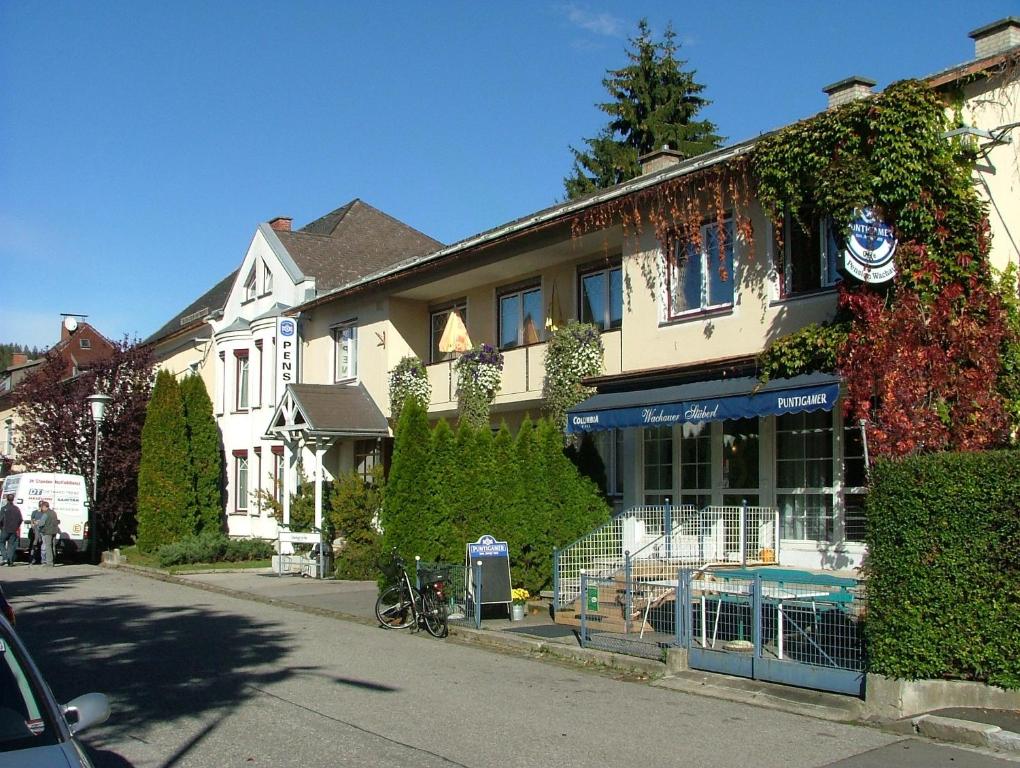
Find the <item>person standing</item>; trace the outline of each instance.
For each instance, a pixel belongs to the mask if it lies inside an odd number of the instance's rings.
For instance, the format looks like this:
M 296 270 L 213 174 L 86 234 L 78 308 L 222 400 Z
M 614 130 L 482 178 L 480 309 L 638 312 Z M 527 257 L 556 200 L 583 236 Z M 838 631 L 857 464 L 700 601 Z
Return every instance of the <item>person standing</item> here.
M 0 543 L 2 543 L 2 550 L 4 565 L 13 566 L 15 562 L 20 533 L 20 527 L 23 521 L 23 517 L 20 508 L 14 504 L 14 494 L 9 492 L 6 496 L 6 502 L 0 510 Z
M 44 516 L 43 507 L 46 502 L 40 500 L 37 509 L 32 512 L 30 520 L 29 537 L 29 564 L 37 564 L 42 562 L 41 557 L 42 532 L 41 527 Z
M 55 537 L 59 532 L 59 520 L 54 510 L 50 507 L 48 502 L 43 501 L 41 504 L 43 508 L 44 517 L 41 523 L 42 545 L 42 564 L 48 566 L 55 566 L 55 552 L 54 545 Z

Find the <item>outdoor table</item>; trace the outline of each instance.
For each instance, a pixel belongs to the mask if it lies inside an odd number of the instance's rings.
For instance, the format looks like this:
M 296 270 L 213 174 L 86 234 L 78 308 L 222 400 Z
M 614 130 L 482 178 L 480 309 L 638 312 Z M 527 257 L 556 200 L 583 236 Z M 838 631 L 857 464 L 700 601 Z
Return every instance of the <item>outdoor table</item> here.
M 752 586 L 749 582 L 735 583 L 727 579 L 719 580 L 693 579 L 691 583 L 692 599 L 696 594 L 700 604 L 701 626 L 701 648 L 715 647 L 722 604 L 726 596 L 752 597 Z M 784 659 L 784 604 L 788 602 L 801 601 L 811 601 L 812 612 L 816 614 L 816 602 L 821 598 L 828 597 L 831 593 L 826 591 L 799 592 L 766 583 L 762 585 L 762 598 L 777 605 L 777 659 Z M 672 588 L 658 598 L 646 600 L 639 637 L 643 636 L 649 613 L 653 604 L 661 603 L 671 592 L 675 595 L 678 584 L 676 579 L 641 581 L 642 585 Z M 717 601 L 717 610 L 712 632 L 711 646 L 708 645 L 707 628 L 707 600 L 714 597 Z

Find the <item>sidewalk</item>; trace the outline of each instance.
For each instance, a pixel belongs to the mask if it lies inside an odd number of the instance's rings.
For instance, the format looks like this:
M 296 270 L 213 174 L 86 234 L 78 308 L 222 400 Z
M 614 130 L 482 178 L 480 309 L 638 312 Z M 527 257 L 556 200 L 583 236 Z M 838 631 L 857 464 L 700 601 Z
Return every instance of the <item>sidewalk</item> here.
M 534 602 L 524 620 L 513 622 L 492 605 L 483 617 L 481 628 L 476 630 L 472 617 L 450 623 L 450 638 L 455 641 L 606 669 L 631 679 L 645 679 L 657 687 L 746 703 L 829 720 L 849 722 L 862 721 L 860 700 L 849 697 L 694 670 L 671 670 L 663 662 L 581 647 L 573 629 L 553 622 L 547 603 Z M 314 580 L 293 576 L 279 576 L 270 569 L 223 571 L 172 575 L 128 565 L 115 566 L 151 577 L 186 584 L 200 588 L 376 627 L 374 612 L 377 584 L 371 581 Z M 879 726 L 906 735 L 918 734 L 938 740 L 978 746 L 1020 756 L 1020 711 L 973 709 L 942 710 Z

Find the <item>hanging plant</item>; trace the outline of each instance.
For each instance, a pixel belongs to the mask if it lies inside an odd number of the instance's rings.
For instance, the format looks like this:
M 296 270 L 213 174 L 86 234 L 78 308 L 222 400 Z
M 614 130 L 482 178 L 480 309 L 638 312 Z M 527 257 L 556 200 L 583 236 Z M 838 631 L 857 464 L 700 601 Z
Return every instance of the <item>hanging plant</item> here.
M 389 374 L 389 398 L 392 423 L 395 425 L 399 419 L 400 413 L 408 398 L 412 398 L 427 410 L 431 397 L 431 387 L 425 367 L 419 358 L 412 356 L 404 356 Z
M 457 380 L 458 406 L 461 420 L 477 428 L 488 427 L 491 406 L 501 386 L 501 376 L 504 362 L 502 353 L 491 345 L 483 344 L 471 349 L 461 355 L 454 364 Z
M 546 349 L 545 366 L 545 378 L 543 388 L 546 412 L 561 432 L 565 431 L 567 410 L 593 394 L 596 389 L 582 385 L 582 379 L 598 375 L 603 372 L 604 349 L 599 329 L 595 325 L 581 323 L 572 320 L 565 326 L 559 328 L 552 333 Z

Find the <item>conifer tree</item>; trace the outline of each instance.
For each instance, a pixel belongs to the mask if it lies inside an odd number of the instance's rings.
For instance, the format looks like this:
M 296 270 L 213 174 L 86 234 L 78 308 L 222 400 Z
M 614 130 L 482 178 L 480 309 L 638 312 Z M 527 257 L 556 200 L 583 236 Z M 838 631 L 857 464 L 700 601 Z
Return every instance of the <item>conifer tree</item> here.
M 430 462 L 431 470 L 428 480 L 429 519 L 420 521 L 423 528 L 422 537 L 428 539 L 429 543 L 430 560 L 449 562 L 458 555 L 455 544 L 459 505 L 457 497 L 457 485 L 455 478 L 459 471 L 460 458 L 454 433 L 448 422 L 444 418 L 432 429 Z
M 138 479 L 138 529 L 137 546 L 143 551 L 152 551 L 161 545 L 180 540 L 194 533 L 196 524 L 193 509 L 188 466 L 188 450 L 184 407 L 179 383 L 166 369 L 158 373 L 147 410 L 142 435 L 141 456 Z
M 571 199 L 633 178 L 640 173 L 639 157 L 664 146 L 677 151 L 686 158 L 701 154 L 719 146 L 721 141 L 714 124 L 706 120 L 697 120 L 698 113 L 711 102 L 700 96 L 706 87 L 695 80 L 695 71 L 683 69 L 687 62 L 676 57 L 680 47 L 671 25 L 667 26 L 661 41 L 653 41 L 647 20 L 643 19 L 638 24 L 638 36 L 630 40 L 632 48 L 626 52 L 631 64 L 620 69 L 608 71 L 602 82 L 613 100 L 597 106 L 610 117 L 609 122 L 595 138 L 585 139 L 586 151 L 570 147 L 574 160 L 572 174 L 563 180 L 567 197 Z
M 181 391 L 187 425 L 188 447 L 192 497 L 191 505 L 197 524 L 197 533 L 222 531 L 223 526 L 223 475 L 224 469 L 223 452 L 220 432 L 215 420 L 212 405 L 204 383 L 198 375 L 190 375 L 181 382 Z
M 433 557 L 434 553 L 421 551 L 422 521 L 430 518 L 429 510 L 430 500 L 423 490 L 427 489 L 431 470 L 431 437 L 425 408 L 410 397 L 402 410 L 396 429 L 390 473 L 385 489 L 383 509 L 381 520 L 383 531 L 383 545 L 385 555 L 394 548 L 407 559 L 414 556 Z
M 462 479 L 463 525 L 460 532 L 460 548 L 462 555 L 467 541 L 476 541 L 481 534 L 490 533 L 498 539 L 506 540 L 511 533 L 511 529 L 502 518 L 499 511 L 504 501 L 495 495 L 494 476 L 506 471 L 505 467 L 497 468 L 494 463 L 492 431 L 489 427 L 471 431 L 471 439 L 465 443 L 466 450 L 470 452 L 471 458 L 465 465 L 466 470 Z

